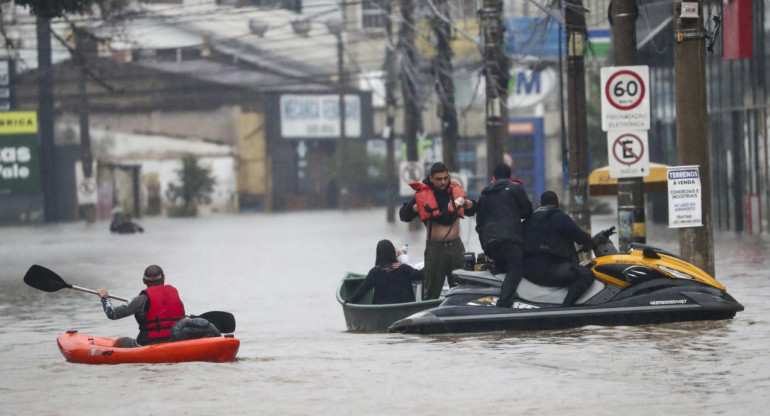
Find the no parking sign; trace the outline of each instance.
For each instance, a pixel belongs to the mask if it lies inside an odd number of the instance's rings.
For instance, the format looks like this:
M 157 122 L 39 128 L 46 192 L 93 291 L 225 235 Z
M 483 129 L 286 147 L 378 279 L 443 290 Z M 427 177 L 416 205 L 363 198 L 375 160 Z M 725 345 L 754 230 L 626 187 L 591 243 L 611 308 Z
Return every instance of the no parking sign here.
M 643 177 L 649 175 L 650 171 L 649 166 L 648 135 L 647 131 L 613 131 L 607 132 L 608 145 L 609 174 L 611 178 L 622 178 Z

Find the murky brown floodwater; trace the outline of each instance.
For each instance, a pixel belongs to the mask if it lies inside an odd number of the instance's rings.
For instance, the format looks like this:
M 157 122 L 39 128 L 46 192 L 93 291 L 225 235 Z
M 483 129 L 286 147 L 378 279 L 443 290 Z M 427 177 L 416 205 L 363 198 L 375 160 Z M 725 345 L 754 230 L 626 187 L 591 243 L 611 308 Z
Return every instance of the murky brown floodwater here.
M 633 327 L 585 327 L 571 330 L 444 336 L 348 333 L 334 291 L 345 271 L 367 272 L 373 262 L 376 242 L 381 238 L 410 243 L 412 261 L 421 260 L 423 232 L 409 232 L 404 224 L 386 224 L 384 209 L 366 211 L 218 216 L 195 219 L 144 219 L 145 234 L 133 236 L 109 235 L 107 222 L 89 226 L 80 223 L 0 229 L 0 402 L 8 415 L 143 414 L 154 415 L 269 414 L 292 415 L 389 414 L 430 415 L 485 414 L 554 414 L 640 415 L 657 414 L 763 414 L 770 402 L 766 395 L 770 388 L 770 239 L 723 235 L 716 237 L 717 277 L 746 308 L 735 320 Z M 189 313 L 221 309 L 235 313 L 241 346 L 237 361 L 223 364 L 197 363 L 150 365 L 89 366 L 66 363 L 56 347 L 55 336 L 68 329 L 101 336 L 135 335 L 134 320 L 107 321 L 95 296 L 69 290 L 49 294 L 27 287 L 21 280 L 28 267 L 36 262 L 51 268 L 73 284 L 89 288 L 108 287 L 113 294 L 131 297 L 140 290 L 143 267 L 155 262 L 165 269 L 168 282 L 178 287 Z M 676 231 L 650 227 L 648 242 L 677 250 Z M 472 218 L 462 225 L 467 249 L 479 251 Z M 594 218 L 595 230 L 611 219 Z

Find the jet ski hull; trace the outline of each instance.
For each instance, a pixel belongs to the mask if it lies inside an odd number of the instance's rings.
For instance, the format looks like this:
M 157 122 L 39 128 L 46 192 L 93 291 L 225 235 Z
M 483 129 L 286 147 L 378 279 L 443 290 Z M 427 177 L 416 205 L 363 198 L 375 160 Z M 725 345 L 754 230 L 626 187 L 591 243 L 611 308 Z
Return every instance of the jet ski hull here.
M 570 328 L 588 325 L 603 325 L 607 326 L 656 324 L 685 321 L 732 319 L 738 311 L 743 311 L 743 306 L 724 291 L 702 285 L 684 285 L 662 288 L 646 293 L 626 293 L 622 291 L 613 296 L 614 300 L 592 305 L 588 301 L 580 306 L 564 307 L 556 305 L 539 305 L 532 302 L 520 301 L 515 304 L 518 308 L 497 308 L 490 302 L 484 306 L 468 306 L 483 299 L 489 299 L 488 295 L 462 294 L 466 299 L 451 299 L 451 295 L 440 307 L 429 309 L 393 323 L 389 328 L 390 332 L 426 334 L 508 331 L 521 331 Z M 594 297 L 601 298 L 601 293 Z

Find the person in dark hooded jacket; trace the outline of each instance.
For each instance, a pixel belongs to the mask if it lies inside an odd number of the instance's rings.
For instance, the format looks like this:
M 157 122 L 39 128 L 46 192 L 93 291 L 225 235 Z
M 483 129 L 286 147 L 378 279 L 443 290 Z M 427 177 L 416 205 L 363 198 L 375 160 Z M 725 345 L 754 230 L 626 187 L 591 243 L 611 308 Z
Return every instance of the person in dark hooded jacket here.
M 500 163 L 494 167 L 494 179 L 482 191 L 477 204 L 477 223 L 476 228 L 483 251 L 494 261 L 496 270 L 507 269 L 500 296 L 497 302 L 497 307 L 512 307 L 514 296 L 522 275 L 524 253 L 521 221 L 529 217 L 533 211 L 531 202 L 520 181 L 511 179 L 511 169 L 506 163 Z
M 546 191 L 541 195 L 540 206 L 524 224 L 525 248 L 525 254 L 524 275 L 531 281 L 541 285 L 553 287 L 568 286 L 568 293 L 563 302 L 563 306 L 572 306 L 594 281 L 594 275 L 591 269 L 580 265 L 575 247 L 575 242 L 585 249 L 592 249 L 594 245 L 591 235 L 582 230 L 569 215 L 559 210 L 559 203 L 557 195 L 552 191 Z

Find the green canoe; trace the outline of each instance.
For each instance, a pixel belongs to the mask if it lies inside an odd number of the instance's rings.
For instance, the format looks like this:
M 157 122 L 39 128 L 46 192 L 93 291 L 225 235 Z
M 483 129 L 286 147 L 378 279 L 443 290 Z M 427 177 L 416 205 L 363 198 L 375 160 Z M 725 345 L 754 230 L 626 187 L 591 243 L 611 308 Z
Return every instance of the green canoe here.
M 343 310 L 348 331 L 386 332 L 389 325 L 396 321 L 407 317 L 417 312 L 438 306 L 444 299 L 438 299 L 405 303 L 372 305 L 373 290 L 371 290 L 356 304 L 348 303 L 343 306 Z M 340 305 L 364 281 L 365 275 L 348 272 L 338 286 L 336 297 Z M 417 282 L 414 289 L 417 290 Z

